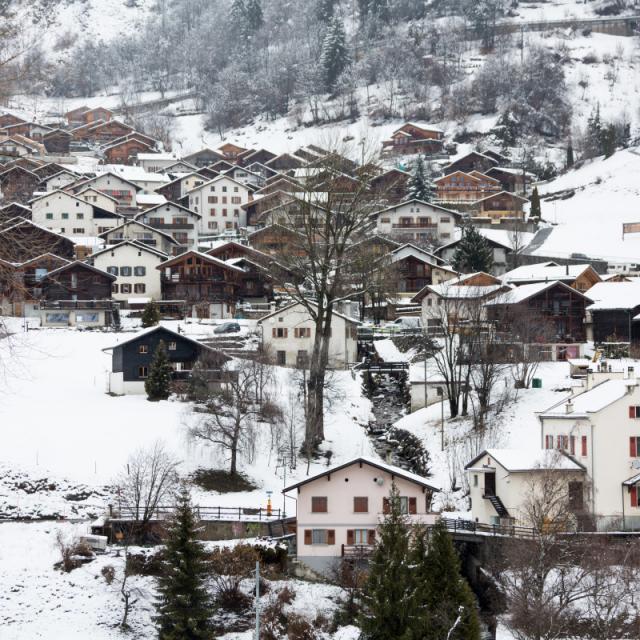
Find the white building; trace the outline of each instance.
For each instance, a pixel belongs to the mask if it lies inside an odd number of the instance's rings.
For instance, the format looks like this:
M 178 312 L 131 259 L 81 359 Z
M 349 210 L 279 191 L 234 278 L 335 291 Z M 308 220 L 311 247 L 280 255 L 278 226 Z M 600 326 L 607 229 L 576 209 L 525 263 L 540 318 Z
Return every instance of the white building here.
M 45 188 L 47 192 L 61 189 L 77 180 L 79 176 L 69 171 L 63 170 L 49 177 L 44 180 Z
M 165 254 L 150 247 L 136 242 L 126 240 L 120 243 L 94 253 L 87 259 L 88 263 L 117 277 L 112 287 L 112 298 L 116 300 L 125 301 L 135 300 L 140 301 L 161 300 L 161 273 L 156 267 L 167 259 Z
M 526 450 L 522 449 L 487 449 L 470 461 L 465 467 L 469 484 L 472 517 L 475 522 L 487 525 L 502 525 L 533 526 L 529 516 L 528 500 L 540 486 L 535 479 L 543 473 L 557 474 L 560 487 L 566 486 L 567 509 L 572 508 L 579 513 L 583 511 L 585 491 L 585 467 L 579 462 L 565 454 L 541 449 Z
M 108 246 L 119 244 L 125 240 L 134 241 L 144 245 L 168 255 L 172 254 L 177 250 L 180 245 L 171 235 L 160 230 L 151 227 L 143 223 L 139 220 L 128 220 L 122 224 L 99 235 Z
M 76 194 L 77 197 L 82 199 L 91 204 L 107 211 L 116 212 L 118 204 L 118 201 L 114 198 L 93 188 L 86 188 Z
M 275 353 L 277 364 L 283 366 L 294 366 L 307 362 L 312 353 L 315 336 L 315 324 L 308 311 L 302 303 L 296 302 L 265 316 L 257 322 L 262 331 L 263 344 Z M 342 368 L 356 361 L 357 353 L 357 327 L 360 322 L 333 311 L 329 349 L 329 367 L 334 368 Z
M 144 169 L 147 172 L 162 172 L 167 168 L 175 165 L 178 160 L 175 155 L 166 153 L 137 153 L 137 165 Z
M 225 175 L 221 175 L 196 187 L 187 193 L 189 209 L 202 215 L 200 230 L 202 234 L 214 234 L 246 227 L 247 223 L 246 212 L 242 205 L 246 205 L 252 198 L 253 189 Z
M 33 222 L 59 232 L 68 237 L 91 237 L 96 236 L 120 224 L 123 218 L 117 214 L 100 208 L 74 195 L 64 191 L 56 190 L 35 198 L 31 202 Z
M 179 246 L 174 253 L 178 253 L 193 249 L 197 250 L 202 216 L 196 212 L 173 202 L 166 202 L 147 209 L 134 217 L 135 221 L 140 221 L 149 226 L 169 234 L 175 239 Z
M 107 172 L 73 185 L 72 190 L 76 193 L 83 191 L 87 188 L 92 188 L 109 196 L 115 199 L 120 207 L 135 208 L 137 205 L 136 196 L 138 192 L 143 190 L 137 185 L 111 172 Z
M 454 239 L 454 231 L 458 222 L 462 217 L 461 213 L 419 200 L 410 200 L 392 206 L 377 212 L 372 216 L 376 223 L 376 232 L 380 234 L 390 236 L 397 241 L 409 243 L 416 242 L 429 242 L 448 243 Z
M 401 509 L 411 524 L 433 525 L 438 517 L 430 511 L 433 493 L 439 490 L 433 483 L 418 475 L 373 459 L 361 457 L 309 477 L 284 489 L 283 493 L 295 492 L 297 560 L 313 570 L 321 573 L 330 571 L 344 557 L 361 557 L 369 555 L 374 549 L 377 539 L 377 528 L 390 508 L 389 495 L 394 484 L 398 492 Z

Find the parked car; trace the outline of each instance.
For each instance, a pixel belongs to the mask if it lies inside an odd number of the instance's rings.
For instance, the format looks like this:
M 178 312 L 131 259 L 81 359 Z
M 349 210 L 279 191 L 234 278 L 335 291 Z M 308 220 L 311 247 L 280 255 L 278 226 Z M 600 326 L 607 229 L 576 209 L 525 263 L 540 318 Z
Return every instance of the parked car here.
M 221 334 L 236 333 L 241 331 L 240 325 L 236 322 L 224 322 L 214 328 L 214 334 Z
M 401 316 L 389 324 L 385 325 L 385 329 L 389 330 L 390 333 L 418 333 L 422 331 L 422 325 L 421 318 L 417 316 Z

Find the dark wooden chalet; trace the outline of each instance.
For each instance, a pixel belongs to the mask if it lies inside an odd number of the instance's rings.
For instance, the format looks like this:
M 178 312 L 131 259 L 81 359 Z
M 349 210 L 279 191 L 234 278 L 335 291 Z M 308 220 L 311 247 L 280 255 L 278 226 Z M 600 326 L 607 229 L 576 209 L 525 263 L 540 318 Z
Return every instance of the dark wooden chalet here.
M 249 234 L 248 239 L 250 245 L 261 252 L 277 258 L 296 257 L 302 257 L 307 254 L 304 249 L 304 239 L 299 233 L 292 229 L 278 224 L 272 224 Z
M 475 202 L 470 206 L 474 209 L 474 214 L 481 217 L 498 218 L 508 217 L 511 218 L 524 219 L 525 215 L 524 210 L 524 205 L 530 201 L 528 199 L 506 191 L 502 191 L 483 198 Z
M 41 280 L 42 288 L 42 297 L 48 301 L 107 300 L 111 299 L 112 284 L 118 277 L 80 261 L 75 261 L 64 265 L 46 274 Z
M 73 135 L 68 131 L 60 129 L 54 129 L 43 136 L 42 141 L 47 152 L 51 154 L 57 154 L 68 155 L 70 151 L 70 143 L 73 137 Z
M 487 303 L 487 319 L 495 324 L 497 332 L 508 342 L 523 340 L 533 343 L 574 342 L 578 343 L 586 341 L 586 307 L 594 301 L 590 298 L 562 282 L 550 282 L 519 286 Z
M 517 169 L 500 167 L 496 166 L 491 168 L 486 171 L 487 176 L 497 179 L 500 183 L 503 191 L 522 194 L 527 192 L 528 187 L 537 179 L 534 175 Z
M 69 171 L 60 164 L 53 162 L 50 163 L 47 163 L 32 169 L 33 173 L 37 174 L 42 179 L 40 180 L 45 180 L 64 171 Z M 77 176 L 78 178 L 81 176 Z
M 32 214 L 31 209 L 27 206 L 14 202 L 12 202 L 1 207 L 0 208 L 0 228 L 6 221 L 20 217 L 24 219 L 31 220 Z
M 0 174 L 0 188 L 4 201 L 9 202 L 15 202 L 25 205 L 30 201 L 40 182 L 40 177 L 32 171 L 19 166 L 14 166 Z
M 238 164 L 246 168 L 247 168 L 254 163 L 258 163 L 263 165 L 277 156 L 273 153 L 265 149 L 260 149 L 256 150 L 251 150 L 238 157 Z
M 30 220 L 22 217 L 17 217 L 0 224 L 0 258 L 8 261 L 20 263 L 27 261 L 45 253 L 51 253 L 72 260 L 75 256 L 75 245 L 70 239 L 34 223 Z
M 134 165 L 137 161 L 137 157 L 139 153 L 148 153 L 154 151 L 154 145 L 148 143 L 133 137 L 105 146 L 101 149 L 108 164 L 115 164 Z
M 383 154 L 432 154 L 440 152 L 443 146 L 444 133 L 441 129 L 428 125 L 418 125 L 414 123 L 407 123 L 392 133 L 388 140 L 383 141 Z
M 237 159 L 251 150 L 232 143 L 225 143 L 218 148 L 218 153 L 222 154 L 223 157 L 235 162 Z
M 182 158 L 182 159 L 198 168 L 202 168 L 207 167 L 224 158 L 222 154 L 208 148 L 206 148 Z
M 89 106 L 84 105 L 66 112 L 65 117 L 70 127 L 75 127 L 88 123 L 82 116 L 85 112 L 89 111 Z
M 369 184 L 372 194 L 379 200 L 391 204 L 402 202 L 407 196 L 407 184 L 410 174 L 407 172 L 395 168 L 370 178 Z
M 71 261 L 51 253 L 46 253 L 24 262 L 16 267 L 21 279 L 23 298 L 25 300 L 38 300 L 43 297 L 42 284 L 43 278 L 49 273 L 71 263 Z
M 10 113 L 4 113 L 0 115 L 0 128 L 2 128 L 13 125 L 20 124 L 24 124 L 28 122 L 21 118 Z
M 446 175 L 459 171 L 466 173 L 473 171 L 478 171 L 483 173 L 493 167 L 498 165 L 498 161 L 492 157 L 476 151 L 472 151 L 444 167 L 442 172 Z
M 169 361 L 175 372 L 174 379 L 186 379 L 190 374 L 196 361 L 205 353 L 207 354 L 207 365 L 219 370 L 231 359 L 219 351 L 211 348 L 193 339 L 162 326 L 156 326 L 139 333 L 133 337 L 105 350 L 112 352 L 112 373 L 121 373 L 124 383 L 143 382 L 148 376 L 150 365 L 161 342 L 163 342 Z
M 211 303 L 224 303 L 233 308 L 237 302 L 242 282 L 243 270 L 206 254 L 191 250 L 162 263 L 157 267 L 161 272 L 162 297 L 166 300 L 183 300 L 187 305 L 207 305 Z M 203 306 L 201 310 L 206 311 Z
M 269 168 L 276 171 L 287 171 L 304 166 L 305 162 L 301 159 L 290 154 L 284 153 L 263 164 Z
M 587 295 L 595 302 L 587 308 L 587 321 L 591 324 L 592 334 L 591 339 L 597 344 L 616 342 L 630 342 L 636 346 L 640 341 L 640 283 L 633 281 L 616 281 L 608 280 L 604 282 L 600 282 L 588 290 Z

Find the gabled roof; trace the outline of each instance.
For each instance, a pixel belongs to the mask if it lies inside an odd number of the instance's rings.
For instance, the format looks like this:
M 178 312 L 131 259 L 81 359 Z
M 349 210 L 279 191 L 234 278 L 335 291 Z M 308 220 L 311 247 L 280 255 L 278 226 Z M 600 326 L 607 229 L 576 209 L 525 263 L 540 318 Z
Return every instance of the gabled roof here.
M 390 206 L 372 213 L 370 217 L 376 217 L 386 212 L 408 205 L 418 205 L 427 206 L 440 211 L 456 216 L 460 217 L 464 214 L 432 203 L 417 199 L 410 199 Z
M 408 250 L 409 254 L 438 268 L 458 274 L 458 272 L 453 269 L 441 258 L 419 247 L 410 243 L 405 243 L 392 250 L 390 253 L 395 256 L 401 252 Z M 397 258 L 399 260 L 405 258 Z
M 476 272 L 472 274 L 464 274 L 456 278 L 450 279 L 443 283 L 427 285 L 416 294 L 411 300 L 411 302 L 421 302 L 428 293 L 433 293 L 439 297 L 446 299 L 481 299 L 498 293 L 502 290 L 506 291 L 511 289 L 505 285 L 496 277 L 482 272 Z M 465 281 L 480 275 L 485 276 L 493 281 L 488 285 L 481 285 L 475 284 L 471 285 L 465 284 Z
M 546 262 L 528 265 L 523 265 L 505 273 L 500 277 L 503 281 L 511 284 L 526 283 L 530 283 L 538 281 L 559 281 L 572 282 L 581 275 L 587 271 L 593 271 L 594 275 L 598 275 L 589 263 L 566 265 L 558 265 L 552 262 Z
M 366 465 L 390 474 L 417 484 L 423 487 L 438 491 L 441 489 L 422 476 L 388 464 L 376 459 L 365 457 L 358 457 L 340 465 L 335 466 L 325 470 L 317 474 L 307 477 L 301 481 L 287 487 L 281 492 L 285 493 L 343 469 L 357 464 L 362 465 Z
M 226 174 L 221 174 L 201 184 L 186 192 L 182 197 L 186 197 L 196 191 L 209 186 L 214 183 L 223 179 L 228 180 L 245 189 L 249 191 L 253 191 L 249 185 L 241 183 L 230 176 Z
M 176 256 L 170 258 L 156 267 L 159 269 L 163 269 L 174 264 L 182 261 L 186 256 L 191 255 L 198 257 L 217 266 L 239 272 L 243 273 L 243 270 L 228 264 L 224 261 L 204 253 L 194 250 L 189 250 Z
M 117 348 L 151 334 L 160 330 L 162 330 L 174 336 L 178 339 L 189 342 L 207 350 L 218 353 L 228 361 L 230 358 L 218 350 L 213 348 L 185 335 L 184 333 L 179 333 L 161 325 L 157 325 L 138 332 L 132 337 L 125 340 L 111 347 L 103 348 L 102 351 L 110 351 Z
M 9 174 L 16 171 L 29 174 L 37 180 L 42 179 L 37 174 L 24 167 L 20 165 L 14 165 L 10 167 L 10 168 L 0 172 L 0 178 Z
M 117 179 L 135 188 L 136 192 L 141 190 L 143 188 L 131 181 L 111 171 L 108 171 L 103 173 L 98 174 L 93 177 L 80 181 L 74 185 L 74 188 L 77 188 L 83 185 L 89 185 L 94 182 L 104 177 L 109 176 Z
M 241 250 L 253 255 L 264 258 L 270 261 L 273 259 L 270 255 L 264 253 L 250 246 L 239 243 L 235 241 L 226 241 L 219 245 L 207 250 L 205 253 L 209 255 L 215 256 L 215 254 L 221 252 L 227 247 L 239 247 Z
M 88 191 L 91 191 L 116 203 L 118 202 L 118 200 L 110 195 L 100 191 L 93 187 L 89 186 L 84 189 L 76 193 L 77 196 L 80 196 Z
M 489 456 L 507 471 L 512 473 L 538 471 L 586 471 L 585 467 L 566 453 L 562 451 L 547 449 L 495 449 L 491 448 L 483 451 L 466 465 L 464 469 L 472 469 L 484 456 Z
M 507 196 L 513 200 L 516 200 L 524 203 L 529 201 L 529 199 L 503 190 L 480 199 L 471 204 L 473 205 L 477 204 L 502 196 Z
M 135 219 L 130 219 L 117 226 L 107 230 L 97 236 L 101 238 L 106 236 L 121 228 L 131 224 L 135 224 L 140 226 L 153 232 L 161 235 L 172 243 L 176 245 L 180 244 L 173 236 L 159 229 L 150 226 L 134 218 Z
M 472 156 L 483 158 L 489 161 L 495 165 L 499 164 L 496 159 L 477 151 L 472 151 L 466 154 L 465 154 L 454 160 L 443 168 L 444 172 L 450 167 L 458 163 L 462 160 L 468 158 Z
M 113 281 L 117 279 L 117 276 L 116 276 L 84 262 L 79 260 L 74 260 L 46 274 L 43 278 L 47 279 L 59 274 L 71 268 L 78 266 L 82 267 L 104 276 Z
M 94 252 L 87 256 L 85 260 L 89 261 L 96 256 L 115 250 L 125 245 L 130 245 L 141 251 L 146 251 L 166 260 L 167 254 L 163 252 L 148 246 L 149 245 L 132 240 L 125 239 L 117 244 L 109 246 L 101 250 Z
M 299 301 L 294 301 L 280 308 L 273 312 L 261 317 L 257 322 L 259 324 L 265 320 L 269 318 L 284 312 L 296 306 L 302 306 L 304 309 L 304 304 Z M 361 324 L 360 321 L 340 313 L 334 310 L 332 313 L 336 316 L 341 318 L 346 321 L 355 324 Z M 305 301 L 312 306 L 317 307 L 316 303 L 310 300 Z
M 147 215 L 163 207 L 173 207 L 177 209 L 185 212 L 198 218 L 202 218 L 202 215 L 184 206 L 174 202 L 170 201 L 166 201 L 161 203 L 147 209 L 139 213 L 134 215 L 134 220 L 144 215 Z
M 561 287 L 590 303 L 593 302 L 590 298 L 577 290 L 560 281 L 556 280 L 555 281 L 521 285 L 513 288 L 496 298 L 486 303 L 487 306 L 520 304 L 541 293 L 554 287 Z
M 597 283 L 587 291 L 588 296 L 595 302 L 587 308 L 592 311 L 615 310 L 630 310 L 634 309 L 640 305 L 640 282 L 630 282 L 601 282 Z
M 53 258 L 62 262 L 63 263 L 70 263 L 72 261 L 57 255 L 50 252 L 47 252 L 40 255 L 25 261 L 19 264 L 21 268 L 29 265 L 32 263 L 37 262 L 45 258 Z
M 464 172 L 460 170 L 457 170 L 453 172 L 446 174 L 443 176 L 434 180 L 434 183 L 439 183 L 446 180 L 452 176 L 461 175 L 471 179 L 471 180 L 479 183 L 482 179 L 475 175 L 472 175 L 472 172 Z

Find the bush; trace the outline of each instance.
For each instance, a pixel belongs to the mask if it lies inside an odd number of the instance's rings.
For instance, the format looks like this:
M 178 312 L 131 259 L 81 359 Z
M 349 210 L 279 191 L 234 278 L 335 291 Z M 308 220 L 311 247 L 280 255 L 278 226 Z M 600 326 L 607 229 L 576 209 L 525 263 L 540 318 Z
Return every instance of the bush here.
M 194 484 L 207 491 L 216 491 L 220 493 L 225 493 L 247 491 L 252 491 L 258 487 L 241 473 L 231 474 L 226 470 L 198 468 L 191 476 L 191 480 Z
M 214 582 L 216 586 L 216 602 L 223 608 L 230 611 L 241 611 L 247 609 L 252 599 L 240 590 L 240 584 L 242 580 L 250 576 L 259 557 L 255 549 L 248 545 L 241 544 L 231 548 L 216 548 L 209 557 Z
M 298 614 L 290 613 L 287 617 L 287 640 L 315 640 L 318 636 L 312 624 L 303 616 Z
M 111 565 L 106 565 L 101 569 L 101 573 L 105 580 L 108 585 L 112 583 L 115 577 L 115 568 Z
M 163 554 L 161 550 L 156 552 L 146 553 L 142 552 L 138 553 L 128 553 L 126 561 L 126 570 L 128 575 L 136 575 L 157 577 L 163 574 L 164 569 L 163 560 Z
M 278 592 L 277 597 L 279 601 L 283 604 L 290 604 L 294 600 L 296 596 L 296 591 L 289 587 L 290 586 L 286 586 Z
M 66 541 L 61 531 L 58 531 L 56 538 L 56 544 L 60 552 L 61 558 L 59 562 L 55 563 L 54 567 L 68 573 L 82 565 L 95 559 L 95 554 L 89 545 L 76 539 L 69 542 Z

